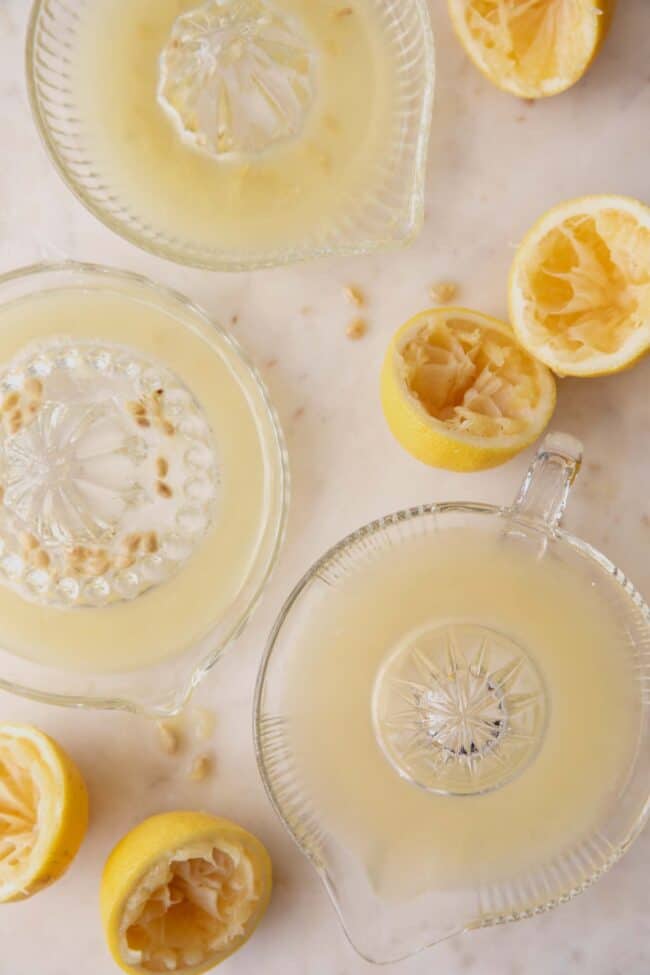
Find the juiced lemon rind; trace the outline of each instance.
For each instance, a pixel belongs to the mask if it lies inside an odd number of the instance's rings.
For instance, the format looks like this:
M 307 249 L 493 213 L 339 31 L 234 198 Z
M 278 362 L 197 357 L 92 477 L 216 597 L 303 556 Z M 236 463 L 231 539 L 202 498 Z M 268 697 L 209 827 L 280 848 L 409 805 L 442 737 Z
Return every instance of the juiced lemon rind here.
M 88 797 L 84 781 L 75 764 L 58 744 L 42 732 L 32 726 L 5 723 L 0 726 L 0 903 L 23 900 L 34 895 L 60 878 L 75 858 L 86 832 L 88 820 Z
M 456 471 L 474 471 L 499 465 L 521 451 L 539 436 L 550 420 L 556 401 L 555 382 L 550 372 L 522 349 L 508 325 L 480 313 L 461 308 L 438 308 L 423 312 L 405 324 L 394 336 L 385 358 L 381 380 L 382 405 L 389 427 L 402 446 L 415 457 L 428 465 Z
M 522 98 L 544 98 L 562 93 L 582 78 L 597 55 L 606 36 L 615 6 L 615 0 L 545 0 L 515 4 L 507 0 L 448 0 L 450 14 L 454 28 L 469 57 L 484 75 L 500 89 Z
M 174 812 L 152 817 L 135 828 L 118 844 L 108 859 L 102 880 L 101 897 L 102 918 L 109 948 L 117 964 L 130 975 L 149 975 L 153 972 L 176 972 L 185 975 L 198 975 L 211 969 L 238 950 L 252 934 L 268 905 L 271 889 L 271 863 L 265 848 L 254 836 L 235 824 L 203 813 Z
M 509 291 L 510 317 L 519 342 L 560 376 L 597 376 L 618 372 L 631 366 L 650 349 L 650 208 L 633 199 L 615 195 L 598 195 L 575 199 L 551 209 L 532 228 L 519 246 L 510 274 Z

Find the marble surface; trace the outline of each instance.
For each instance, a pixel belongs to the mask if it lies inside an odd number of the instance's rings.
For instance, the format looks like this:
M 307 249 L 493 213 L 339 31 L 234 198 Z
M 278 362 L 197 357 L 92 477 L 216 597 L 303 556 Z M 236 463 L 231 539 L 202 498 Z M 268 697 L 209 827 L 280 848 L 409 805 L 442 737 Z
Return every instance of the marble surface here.
M 265 798 L 255 766 L 250 729 L 251 692 L 266 636 L 284 596 L 312 559 L 349 529 L 393 509 L 436 499 L 465 499 L 507 502 L 515 492 L 530 457 L 523 456 L 499 470 L 472 477 L 440 473 L 419 466 L 395 446 L 382 421 L 377 399 L 377 373 L 388 337 L 398 323 L 427 304 L 429 286 L 443 277 L 459 281 L 463 303 L 503 316 L 506 275 L 516 241 L 542 209 L 564 198 L 593 191 L 622 192 L 650 200 L 650 2 L 623 0 L 609 42 L 584 84 L 547 103 L 525 104 L 497 92 L 474 71 L 452 36 L 443 0 L 431 0 L 438 48 L 439 78 L 430 161 L 426 226 L 420 239 L 405 252 L 243 275 L 218 275 L 177 268 L 138 251 L 99 225 L 69 194 L 49 164 L 30 119 L 23 77 L 23 39 L 29 0 L 0 0 L 0 271 L 39 260 L 68 257 L 103 262 L 143 272 L 183 290 L 234 330 L 262 371 L 284 424 L 291 456 L 293 499 L 288 537 L 279 568 L 252 625 L 196 695 L 219 716 L 213 742 L 217 774 L 200 786 L 187 782 L 188 753 L 171 760 L 161 752 L 154 731 L 144 720 L 117 714 L 75 713 L 1 696 L 0 717 L 34 722 L 63 741 L 87 776 L 92 802 L 92 827 L 75 865 L 61 882 L 32 901 L 0 910 L 0 975 L 110 975 L 116 970 L 106 954 L 98 919 L 97 894 L 101 865 L 116 839 L 146 814 L 177 807 L 205 807 L 242 821 L 259 834 L 270 848 L 277 870 L 276 892 L 267 918 L 249 946 L 227 964 L 228 975 L 365 975 L 373 970 L 349 948 L 318 879 L 288 839 Z M 449 975 L 647 975 L 650 970 L 650 916 L 647 908 L 650 832 L 646 831 L 626 858 L 600 883 L 560 910 L 535 920 L 457 938 L 401 965 L 384 968 L 386 975 L 423 975 L 433 970 Z M 587 460 L 567 517 L 568 526 L 607 552 L 650 598 L 650 456 L 650 360 L 620 378 L 562 382 L 555 425 L 584 439 Z M 354 280 L 369 294 L 371 333 L 355 345 L 344 336 L 350 313 L 341 288 Z

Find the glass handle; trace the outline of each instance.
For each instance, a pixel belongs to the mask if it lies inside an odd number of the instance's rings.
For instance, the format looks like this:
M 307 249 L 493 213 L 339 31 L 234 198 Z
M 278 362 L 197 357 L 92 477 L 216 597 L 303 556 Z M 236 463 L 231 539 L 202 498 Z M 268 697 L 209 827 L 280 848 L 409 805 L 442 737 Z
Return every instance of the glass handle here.
M 565 510 L 570 490 L 581 466 L 583 451 L 582 443 L 568 434 L 552 433 L 547 436 L 528 470 L 513 507 L 513 513 L 542 523 L 552 529 L 559 526 Z

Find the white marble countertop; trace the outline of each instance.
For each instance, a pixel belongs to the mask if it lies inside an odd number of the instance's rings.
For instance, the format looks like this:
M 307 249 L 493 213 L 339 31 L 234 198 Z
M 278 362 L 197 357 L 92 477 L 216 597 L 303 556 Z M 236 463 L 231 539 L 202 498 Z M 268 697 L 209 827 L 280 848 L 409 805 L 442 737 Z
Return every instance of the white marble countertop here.
M 264 374 L 284 426 L 291 454 L 293 500 L 288 537 L 280 567 L 252 624 L 196 695 L 219 715 L 214 744 L 218 771 L 206 784 L 188 783 L 185 757 L 170 759 L 161 752 L 153 729 L 143 720 L 120 714 L 71 712 L 0 696 L 0 718 L 34 722 L 61 740 L 78 761 L 90 784 L 92 827 L 76 863 L 61 882 L 27 903 L 0 908 L 0 975 L 110 975 L 117 970 L 108 958 L 99 924 L 97 900 L 100 869 L 113 843 L 141 818 L 164 809 L 201 806 L 244 822 L 265 840 L 276 864 L 277 884 L 269 915 L 248 947 L 227 963 L 227 975 L 359 975 L 373 970 L 350 949 L 315 874 L 289 840 L 265 798 L 254 761 L 249 719 L 255 674 L 270 625 L 290 587 L 315 556 L 349 530 L 392 509 L 432 500 L 463 499 L 507 502 L 515 492 L 529 458 L 524 456 L 493 472 L 470 476 L 439 473 L 420 466 L 397 447 L 384 426 L 377 398 L 378 369 L 388 337 L 403 319 L 427 305 L 429 286 L 444 277 L 460 281 L 462 303 L 504 315 L 506 275 L 515 242 L 539 213 L 558 200 L 593 191 L 621 192 L 650 200 L 650 0 L 623 0 L 607 46 L 585 82 L 559 98 L 529 106 L 497 92 L 470 66 L 452 35 L 443 0 L 432 0 L 439 61 L 438 95 L 431 152 L 426 226 L 420 239 L 409 250 L 381 256 L 241 275 L 217 275 L 178 268 L 141 253 L 99 225 L 71 196 L 49 164 L 30 119 L 23 77 L 23 39 L 29 0 L 0 0 L 0 272 L 42 259 L 72 258 L 102 262 L 146 273 L 189 294 L 225 324 L 237 316 L 236 332 Z M 450 975 L 647 975 L 650 971 L 650 915 L 647 908 L 650 865 L 650 832 L 646 831 L 629 855 L 597 885 L 563 908 L 534 920 L 460 937 L 385 972 L 389 975 L 423 975 L 433 970 Z M 650 598 L 650 400 L 650 360 L 627 374 L 609 379 L 562 382 L 555 424 L 584 440 L 587 460 L 566 520 L 571 528 L 608 553 Z M 370 334 L 357 344 L 344 337 L 350 314 L 341 287 L 357 281 L 370 296 Z

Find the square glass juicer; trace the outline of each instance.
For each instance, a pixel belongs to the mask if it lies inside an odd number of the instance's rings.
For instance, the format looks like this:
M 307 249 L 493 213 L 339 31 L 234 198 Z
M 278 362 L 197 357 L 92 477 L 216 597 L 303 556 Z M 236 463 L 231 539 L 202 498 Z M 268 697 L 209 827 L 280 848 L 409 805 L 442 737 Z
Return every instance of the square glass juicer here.
M 410 241 L 421 225 L 427 148 L 434 87 L 434 50 L 427 0 L 202 0 L 35 0 L 28 37 L 28 80 L 34 116 L 53 161 L 74 193 L 102 221 L 135 244 L 171 260 L 212 269 L 235 270 L 277 265 L 319 256 L 362 253 Z

